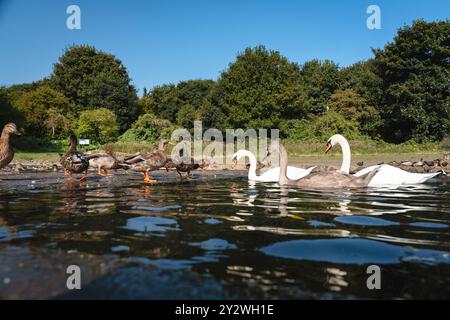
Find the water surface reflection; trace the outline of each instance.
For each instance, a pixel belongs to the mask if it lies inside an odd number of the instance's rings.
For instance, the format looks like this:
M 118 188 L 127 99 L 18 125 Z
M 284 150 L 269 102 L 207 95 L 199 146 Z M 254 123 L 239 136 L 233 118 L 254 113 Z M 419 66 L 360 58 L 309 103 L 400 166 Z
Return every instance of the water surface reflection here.
M 271 298 L 340 298 L 344 297 L 401 298 L 450 298 L 450 258 L 449 254 L 450 188 L 448 182 L 393 189 L 386 188 L 331 192 L 308 191 L 282 187 L 272 183 L 250 183 L 243 178 L 206 179 L 184 183 L 168 183 L 151 187 L 141 184 L 140 177 L 120 176 L 90 180 L 84 184 L 68 184 L 63 180 L 57 179 L 50 183 L 37 179 L 33 187 L 23 183 L 8 190 L 3 189 L 0 199 L 0 254 L 7 246 L 13 246 L 87 253 L 106 259 L 120 259 L 122 268 L 132 266 L 150 266 L 159 270 L 172 270 L 188 271 L 212 281 L 218 297 Z M 382 266 L 383 290 L 375 292 L 366 289 L 366 268 L 370 263 Z M 133 279 L 120 270 L 121 287 Z M 99 293 L 105 283 L 93 283 Z M 142 297 L 153 297 L 150 288 Z M 5 288 L 0 286 L 0 296 Z M 186 286 L 196 286 L 190 282 Z

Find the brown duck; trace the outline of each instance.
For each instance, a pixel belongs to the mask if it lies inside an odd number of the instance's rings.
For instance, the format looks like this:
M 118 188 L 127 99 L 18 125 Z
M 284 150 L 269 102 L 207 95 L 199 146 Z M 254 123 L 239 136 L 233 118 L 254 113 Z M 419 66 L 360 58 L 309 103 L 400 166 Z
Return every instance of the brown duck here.
M 149 183 L 154 183 L 158 181 L 154 179 L 149 175 L 149 172 L 157 170 L 164 167 L 169 160 L 169 158 L 165 150 L 166 146 L 169 144 L 173 145 L 173 142 L 165 139 L 162 139 L 159 144 L 157 149 L 155 149 L 150 153 L 146 155 L 137 155 L 131 158 L 125 160 L 124 163 L 130 165 L 135 165 L 132 169 L 143 172 L 144 176 L 144 182 Z
M 165 167 L 167 171 L 169 169 L 175 168 L 180 177 L 181 181 L 183 179 L 182 172 L 187 173 L 187 177 L 191 176 L 190 175 L 191 171 L 199 169 L 203 170 L 205 166 L 205 162 L 203 160 L 201 164 L 195 162 L 194 158 L 188 156 L 183 154 L 188 151 L 189 145 L 184 141 L 180 142 L 181 146 L 178 156 L 177 154 L 173 159 L 169 159 Z
M 89 166 L 97 168 L 97 173 L 101 176 L 105 176 L 105 177 L 109 176 L 108 174 L 108 170 L 112 170 L 117 171 L 115 170 L 122 169 L 127 170 L 130 166 L 121 162 L 116 156 L 114 152 L 109 148 L 105 148 L 105 153 L 94 154 L 87 156 L 89 160 Z
M 86 180 L 87 176 L 87 172 L 89 167 L 89 158 L 82 153 L 77 150 L 78 140 L 75 135 L 71 135 L 70 138 L 69 148 L 68 152 L 60 157 L 60 162 L 64 169 L 64 173 L 70 177 L 68 178 L 72 178 L 72 174 L 76 173 L 74 174 L 85 172 L 84 176 L 80 178 L 81 181 Z
M 3 168 L 9 164 L 12 160 L 14 156 L 14 151 L 11 142 L 11 135 L 21 135 L 21 134 L 17 129 L 16 125 L 13 123 L 9 123 L 4 126 L 0 139 L 0 169 Z

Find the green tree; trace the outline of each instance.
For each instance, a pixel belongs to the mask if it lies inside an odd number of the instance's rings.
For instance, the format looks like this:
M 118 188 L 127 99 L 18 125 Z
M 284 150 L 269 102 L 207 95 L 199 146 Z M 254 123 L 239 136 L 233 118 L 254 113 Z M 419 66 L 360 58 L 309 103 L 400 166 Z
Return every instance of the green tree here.
M 350 89 L 352 90 L 365 99 L 371 105 L 375 107 L 379 105 L 382 95 L 382 90 L 381 88 L 382 80 L 375 72 L 375 62 L 372 58 L 368 60 L 356 63 L 339 71 L 339 89 L 343 90 Z
M 200 114 L 199 110 L 209 101 L 212 90 L 215 86 L 215 82 L 211 80 L 191 80 L 187 81 L 183 81 L 176 85 L 170 84 L 155 87 L 147 97 L 141 99 L 143 105 L 145 103 L 144 112 L 153 113 L 159 117 L 163 118 L 175 123 L 183 119 L 178 119 L 178 115 L 183 106 L 190 106 L 192 109 L 192 113 L 196 115 Z M 191 118 L 190 114 L 185 113 L 185 115 Z M 185 112 L 186 108 L 182 111 Z
M 106 108 L 97 108 L 99 109 L 82 111 L 77 122 L 77 126 L 76 131 L 80 138 L 88 138 L 95 142 L 100 143 L 105 143 L 113 141 L 117 137 L 119 132 L 119 128 L 116 115 L 110 110 Z
M 318 115 L 326 111 L 328 101 L 333 92 L 338 88 L 339 82 L 339 75 L 338 77 L 339 66 L 330 60 L 321 61 L 317 60 L 312 60 L 303 64 L 301 71 L 303 85 L 306 91 L 307 97 L 303 107 L 308 111 L 306 112 Z
M 236 61 L 230 64 L 228 69 L 222 73 L 212 94 L 212 104 L 220 109 L 224 114 L 228 125 L 241 128 L 254 127 L 274 128 L 279 126 L 281 119 L 299 118 L 307 116 L 303 106 L 305 96 L 301 84 L 301 76 L 299 66 L 290 62 L 277 51 L 269 51 L 263 45 L 253 48 L 248 48 L 242 53 L 238 55 Z
M 358 122 L 360 131 L 366 134 L 375 134 L 377 127 L 380 123 L 379 116 L 375 108 L 369 105 L 366 99 L 362 97 L 352 90 L 350 88 L 345 90 L 336 90 L 331 96 L 329 102 L 329 108 L 344 116 L 348 120 L 355 120 Z
M 85 110 L 91 110 L 105 106 L 116 114 L 121 131 L 126 130 L 130 125 L 139 116 L 139 107 L 137 103 L 137 96 L 135 88 L 131 85 L 128 73 L 122 62 L 112 55 L 101 51 L 97 51 L 94 47 L 88 46 L 71 46 L 65 50 L 64 54 L 60 57 L 58 62 L 54 66 L 53 73 L 50 80 L 52 85 L 68 97 L 75 106 L 75 110 L 77 114 Z
M 429 140 L 441 140 L 450 130 L 450 21 L 432 22 L 428 23 L 422 20 L 418 20 L 410 27 L 408 26 L 400 29 L 393 42 L 388 44 L 381 50 L 374 50 L 376 72 L 382 80 L 382 87 L 383 93 L 380 108 L 380 114 L 384 121 L 383 136 L 386 140 L 397 143 L 412 139 L 418 142 Z
M 177 125 L 183 128 L 192 129 L 194 126 L 194 121 L 200 119 L 200 116 L 198 111 L 196 111 L 194 107 L 190 105 L 183 105 L 179 110 L 176 117 L 176 121 Z
M 43 85 L 37 88 L 22 95 L 17 102 L 18 109 L 24 114 L 26 123 L 25 128 L 28 133 L 38 135 L 44 135 L 50 133 L 46 124 L 50 113 L 59 113 L 65 115 L 66 118 L 70 118 L 72 106 L 67 97 L 65 97 L 62 93 L 55 90 L 48 86 Z M 65 125 L 54 127 L 55 131 L 64 130 Z
M 176 115 L 180 106 L 180 102 L 178 100 L 178 91 L 176 86 L 172 84 L 168 84 L 164 85 L 153 88 L 150 95 L 151 102 L 148 107 L 147 110 L 152 112 L 159 117 L 166 119 L 172 122 L 176 122 Z
M 14 108 L 11 102 L 11 99 L 6 89 L 4 88 L 0 88 L 0 130 L 2 130 L 3 126 L 8 123 L 10 122 L 14 122 L 15 123 L 19 126 L 22 122 L 22 115 L 18 110 Z

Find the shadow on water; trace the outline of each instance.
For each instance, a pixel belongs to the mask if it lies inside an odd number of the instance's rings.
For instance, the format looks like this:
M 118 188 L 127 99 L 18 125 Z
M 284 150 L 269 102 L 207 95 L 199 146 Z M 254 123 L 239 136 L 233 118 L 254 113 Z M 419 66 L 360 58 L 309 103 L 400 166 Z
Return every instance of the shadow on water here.
M 156 185 L 143 185 L 140 176 L 118 175 L 112 178 L 90 178 L 86 183 L 70 182 L 55 174 L 32 174 L 20 178 L 7 177 L 0 182 L 0 279 L 0 298 L 20 297 L 43 298 L 47 297 L 166 298 L 450 298 L 450 236 L 450 184 L 445 180 L 427 185 L 391 188 L 332 191 L 303 190 L 280 187 L 274 183 L 250 183 L 240 176 L 209 173 L 181 183 L 172 177 L 163 179 L 163 183 Z M 85 286 L 81 292 L 69 293 L 65 288 L 65 274 L 63 268 L 70 263 L 79 264 L 86 273 Z M 367 290 L 367 267 L 372 264 L 380 265 L 382 272 L 382 290 Z M 42 289 L 37 283 L 32 290 L 24 290 L 35 277 L 49 280 Z

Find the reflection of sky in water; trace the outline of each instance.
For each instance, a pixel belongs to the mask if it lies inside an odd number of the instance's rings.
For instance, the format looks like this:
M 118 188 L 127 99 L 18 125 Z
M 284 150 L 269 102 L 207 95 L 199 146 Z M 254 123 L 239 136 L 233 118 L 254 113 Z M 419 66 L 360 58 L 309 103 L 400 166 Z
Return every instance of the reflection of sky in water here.
M 342 264 L 395 264 L 404 261 L 412 261 L 420 263 L 443 263 L 450 264 L 450 253 L 443 251 L 424 249 L 416 249 L 389 244 L 377 241 L 362 239 L 328 239 L 324 240 L 295 240 L 276 243 L 260 249 L 265 254 L 283 258 L 301 260 L 319 261 Z
M 132 218 L 127 220 L 126 229 L 132 230 L 140 232 L 158 232 L 175 231 L 179 230 L 178 226 L 176 221 L 172 219 L 157 217 L 145 216 L 138 217 Z

